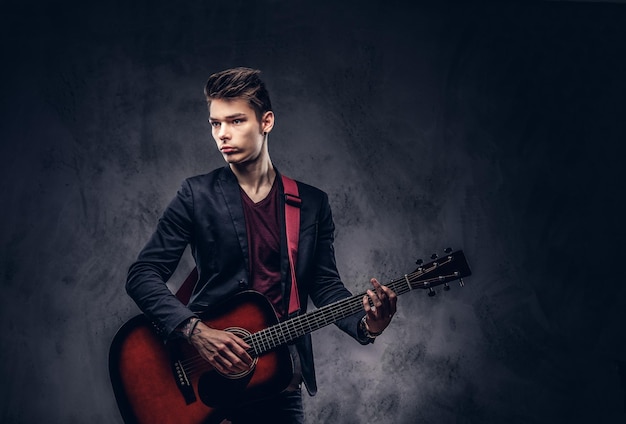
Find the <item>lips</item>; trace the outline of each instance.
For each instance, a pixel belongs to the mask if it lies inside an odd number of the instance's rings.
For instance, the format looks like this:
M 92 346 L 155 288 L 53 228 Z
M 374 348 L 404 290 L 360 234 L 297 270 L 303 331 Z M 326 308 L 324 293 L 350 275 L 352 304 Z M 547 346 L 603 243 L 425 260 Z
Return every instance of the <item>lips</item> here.
M 237 150 L 233 147 L 229 146 L 222 146 L 220 149 L 220 151 L 224 154 L 229 154 L 237 152 L 235 151 Z

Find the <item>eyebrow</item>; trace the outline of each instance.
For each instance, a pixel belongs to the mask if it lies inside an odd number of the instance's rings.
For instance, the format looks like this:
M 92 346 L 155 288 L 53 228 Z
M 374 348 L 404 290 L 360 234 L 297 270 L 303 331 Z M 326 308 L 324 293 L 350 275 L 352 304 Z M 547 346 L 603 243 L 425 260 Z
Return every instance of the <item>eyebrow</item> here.
M 246 114 L 241 112 L 240 112 L 238 113 L 237 113 L 224 117 L 224 119 L 234 119 L 244 117 L 246 117 Z M 210 116 L 209 119 L 210 120 L 217 120 L 219 119 Z

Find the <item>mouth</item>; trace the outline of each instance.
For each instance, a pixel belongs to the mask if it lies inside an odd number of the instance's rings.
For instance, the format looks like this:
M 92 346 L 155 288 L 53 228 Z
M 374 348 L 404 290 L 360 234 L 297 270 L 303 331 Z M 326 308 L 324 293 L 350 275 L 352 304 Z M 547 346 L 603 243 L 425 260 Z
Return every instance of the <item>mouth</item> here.
M 237 150 L 236 148 L 229 146 L 222 146 L 220 149 L 220 151 L 224 154 L 231 154 L 236 152 Z

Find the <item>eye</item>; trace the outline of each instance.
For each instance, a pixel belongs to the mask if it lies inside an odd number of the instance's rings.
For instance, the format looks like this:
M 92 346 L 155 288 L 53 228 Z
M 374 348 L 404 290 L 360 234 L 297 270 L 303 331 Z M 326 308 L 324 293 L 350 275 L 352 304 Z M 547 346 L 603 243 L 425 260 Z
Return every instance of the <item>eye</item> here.
M 235 119 L 231 122 L 233 122 L 233 124 L 237 125 L 242 123 L 245 122 L 241 119 Z
M 210 125 L 215 128 L 216 128 L 220 126 L 220 123 L 216 121 L 210 121 Z

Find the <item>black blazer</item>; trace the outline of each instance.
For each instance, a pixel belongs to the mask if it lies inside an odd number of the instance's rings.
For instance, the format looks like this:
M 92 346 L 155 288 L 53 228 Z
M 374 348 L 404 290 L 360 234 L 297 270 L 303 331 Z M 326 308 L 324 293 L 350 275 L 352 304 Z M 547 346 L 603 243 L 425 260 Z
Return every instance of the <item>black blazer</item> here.
M 174 329 L 196 312 L 205 311 L 241 291 L 247 290 L 249 285 L 248 242 L 239 185 L 231 169 L 227 166 L 210 173 L 186 179 L 160 219 L 157 228 L 129 270 L 126 289 L 142 311 L 158 326 L 165 337 L 170 337 Z M 306 311 L 309 297 L 319 307 L 352 295 L 341 282 L 336 266 L 333 243 L 334 237 L 334 224 L 326 193 L 314 187 L 298 182 L 299 194 L 302 200 L 299 245 L 296 272 L 302 313 Z M 191 245 L 191 251 L 198 269 L 198 280 L 188 305 L 183 305 L 165 284 L 174 272 L 187 245 Z M 281 232 L 281 286 L 283 290 L 283 301 L 288 304 L 291 283 L 284 225 L 284 192 L 281 179 L 278 173 Z M 296 341 L 304 382 L 311 396 L 317 391 L 310 334 Z M 335 324 L 362 344 L 369 343 L 358 333 L 358 322 L 364 314 L 358 313 Z

